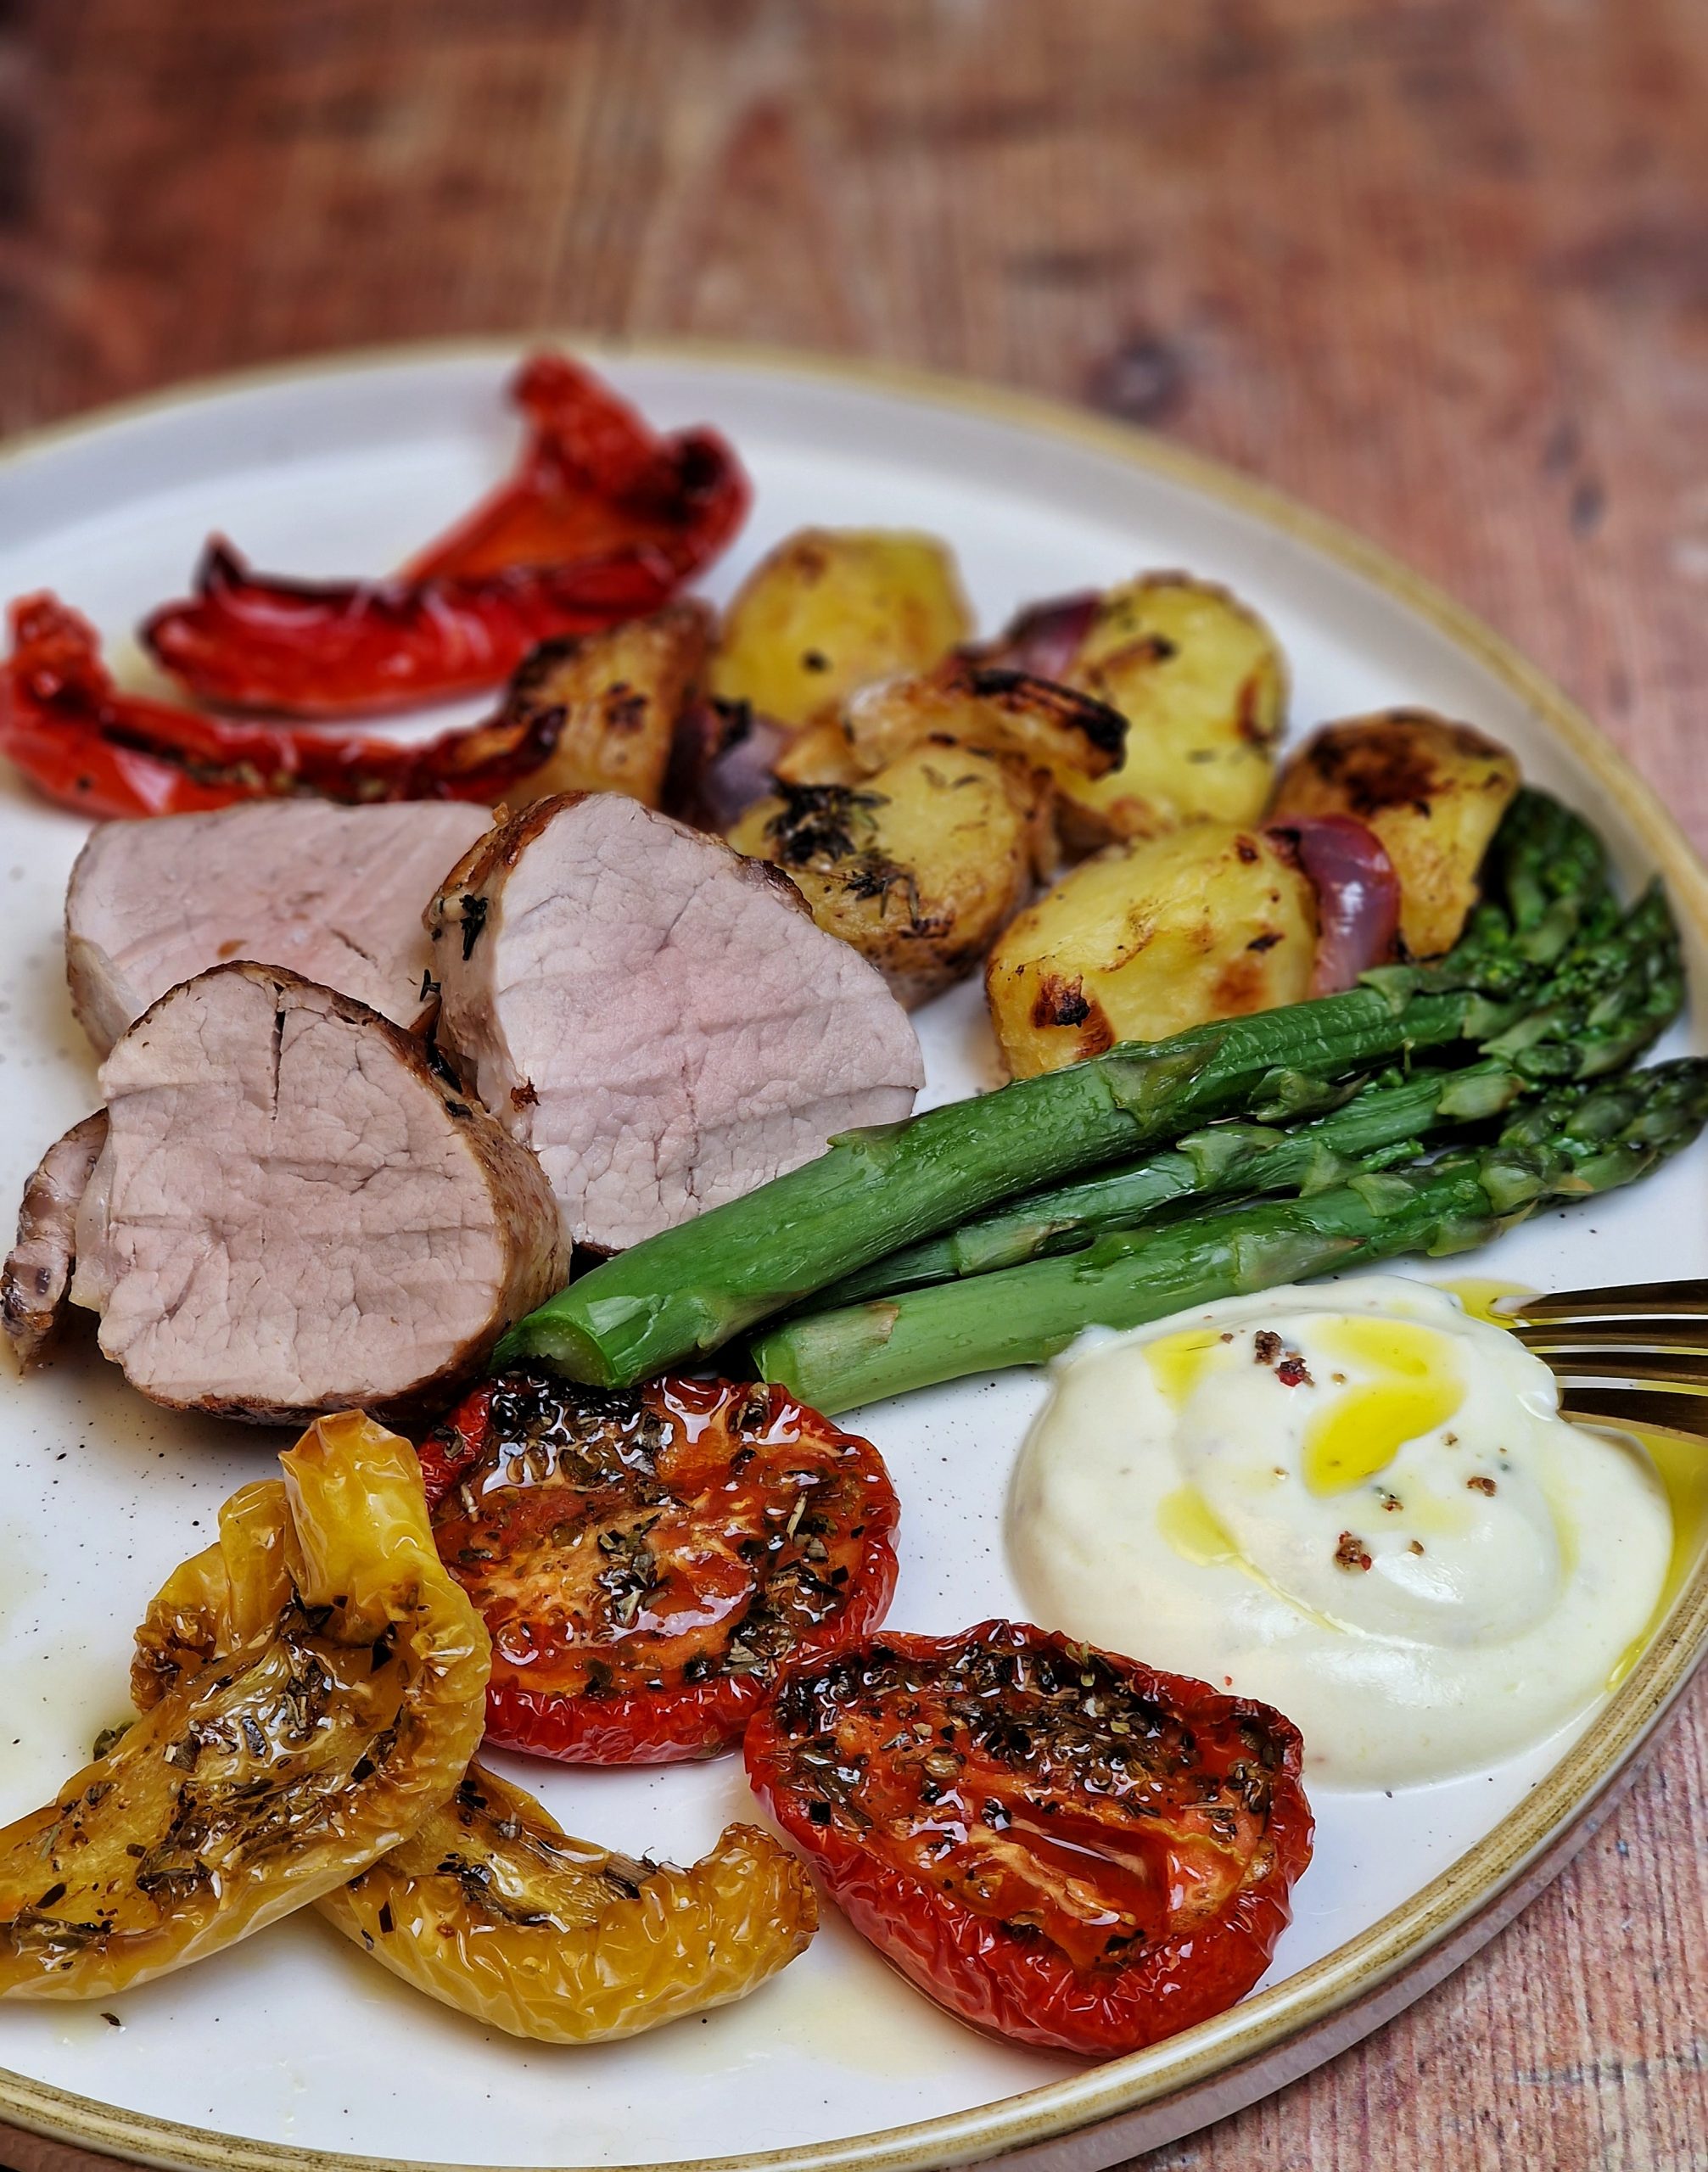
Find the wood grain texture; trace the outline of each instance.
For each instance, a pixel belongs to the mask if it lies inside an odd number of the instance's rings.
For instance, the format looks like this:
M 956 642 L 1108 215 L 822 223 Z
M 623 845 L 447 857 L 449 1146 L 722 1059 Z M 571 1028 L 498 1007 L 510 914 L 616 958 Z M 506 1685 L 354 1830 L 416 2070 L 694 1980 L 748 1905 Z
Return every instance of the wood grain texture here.
M 1078 398 L 1161 428 L 1280 484 L 1382 541 L 1487 617 L 1582 699 L 1708 846 L 1708 764 L 1699 753 L 1708 634 L 1708 15 L 1701 0 L 0 0 L 0 428 L 14 429 L 180 376 L 350 343 L 574 323 L 611 332 L 687 332 L 881 354 Z M 1263 2106 L 1148 2160 L 1153 2170 L 1364 2172 L 1366 2167 L 1679 2172 L 1708 2164 L 1708 1685 L 1700 1685 L 1646 1776 L 1585 1856 L 1482 1959 L 1361 2049 Z

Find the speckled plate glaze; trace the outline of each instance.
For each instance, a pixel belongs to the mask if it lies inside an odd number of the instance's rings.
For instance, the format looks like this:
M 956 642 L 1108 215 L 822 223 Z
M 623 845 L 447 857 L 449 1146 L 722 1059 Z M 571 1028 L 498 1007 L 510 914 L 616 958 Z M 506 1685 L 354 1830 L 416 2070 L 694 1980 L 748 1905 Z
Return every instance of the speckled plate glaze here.
M 1681 1588 L 1631 1672 L 1591 1716 L 1495 1771 L 1390 1794 L 1314 1789 L 1319 1849 L 1268 1977 L 1234 2011 L 1145 2053 L 1093 2068 L 987 2042 L 916 1998 L 833 1916 L 807 1956 L 744 2004 L 617 2047 L 556 2052 L 490 2034 L 404 1989 L 311 1917 L 291 1920 L 221 1957 L 93 2010 L 52 2005 L 0 2007 L 0 2155 L 30 2169 L 108 2158 L 278 2172 L 328 2166 L 916 2168 L 988 2159 L 1088 2172 L 1232 2111 L 1340 2051 L 1440 1979 L 1520 1907 L 1589 1831 L 1708 1643 L 1708 1562 L 1700 1531 Z M 1358 540 L 1263 490 L 1152 439 L 1041 403 L 927 378 L 740 350 L 590 350 L 661 424 L 712 420 L 734 438 L 758 484 L 749 529 L 708 585 L 721 598 L 763 548 L 803 522 L 920 526 L 950 540 L 987 626 L 1024 599 L 1179 564 L 1229 582 L 1270 618 L 1295 666 L 1294 728 L 1403 698 L 1469 717 L 1515 748 L 1530 775 L 1593 814 L 1629 882 L 1660 868 L 1684 923 L 1695 985 L 1708 987 L 1708 880 L 1651 796 L 1555 689 L 1471 619 Z M 266 568 L 329 574 L 390 565 L 501 469 L 513 429 L 498 394 L 515 349 L 495 344 L 386 352 L 201 387 L 37 437 L 0 455 L 0 596 L 49 585 L 95 619 L 129 668 L 128 632 L 143 607 L 181 589 L 205 532 L 221 528 Z M 280 1438 L 155 1411 L 88 1351 L 7 1389 L 0 1441 L 0 1821 L 45 1800 L 123 1707 L 129 1631 L 165 1570 L 207 1538 L 219 1501 L 266 1467 Z M 1000 1547 L 1000 1510 L 1013 1455 L 1044 1385 L 1031 1374 L 958 1385 L 871 1409 L 857 1420 L 887 1456 L 904 1505 L 897 1626 L 943 1632 L 1019 1606 Z M 8 934 L 0 988 L 0 1197 L 12 1200 L 45 1143 L 94 1103 L 93 1066 L 64 997 L 59 915 L 82 824 L 0 782 L 0 887 Z M 1523 1229 L 1454 1269 L 1543 1286 L 1708 1273 L 1708 1152 L 1700 1147 L 1639 1190 Z M 658 1774 L 574 1773 L 505 1760 L 574 1832 L 686 1861 L 752 1805 L 734 1760 Z M 993 1083 L 993 1054 L 976 984 L 920 1014 L 933 1101 Z M 1705 1044 L 1696 1025 L 1674 1032 L 1668 1051 Z

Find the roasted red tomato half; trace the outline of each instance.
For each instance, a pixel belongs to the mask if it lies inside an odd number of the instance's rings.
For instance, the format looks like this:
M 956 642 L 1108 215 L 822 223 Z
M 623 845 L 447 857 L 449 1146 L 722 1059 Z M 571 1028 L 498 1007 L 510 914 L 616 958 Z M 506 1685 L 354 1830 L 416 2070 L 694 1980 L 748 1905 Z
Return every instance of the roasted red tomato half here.
M 630 1392 L 607 1392 L 532 1372 L 511 1372 L 481 1386 L 423 1443 L 421 1456 L 440 1556 L 486 1620 L 495 1649 L 488 1703 L 489 1741 L 563 1761 L 605 1764 L 659 1763 L 703 1757 L 732 1746 L 786 1662 L 822 1660 L 871 1632 L 894 1591 L 897 1500 L 876 1450 L 770 1385 L 667 1378 Z
M 1134 2051 L 1224 2011 L 1257 1980 L 1290 1915 L 1289 1889 L 1309 1861 L 1313 1822 L 1300 1783 L 1300 1736 L 1273 1710 L 1027 1626 L 993 1621 L 952 1638 L 888 1636 L 787 1671 L 745 1736 L 747 1766 L 758 1793 L 857 1928 L 917 1988 L 963 2020 L 1011 2040 L 1098 2057 Z

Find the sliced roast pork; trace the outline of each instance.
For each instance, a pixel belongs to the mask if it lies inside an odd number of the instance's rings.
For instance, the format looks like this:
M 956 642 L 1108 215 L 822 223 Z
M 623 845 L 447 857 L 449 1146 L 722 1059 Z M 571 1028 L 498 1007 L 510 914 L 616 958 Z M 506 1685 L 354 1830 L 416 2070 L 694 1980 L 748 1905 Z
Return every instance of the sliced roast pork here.
M 501 1330 L 563 1282 L 568 1265 L 552 1195 L 533 1156 L 430 1068 L 423 1044 L 359 1002 L 278 968 L 237 962 L 205 972 L 165 994 L 116 1044 L 100 1070 L 109 1130 L 77 1213 L 72 1302 L 100 1313 L 100 1346 L 139 1390 L 159 1402 L 260 1420 L 300 1422 L 317 1412 L 357 1406 L 403 1413 L 479 1367 Z
M 76 1219 L 79 1206 L 107 1134 L 105 1111 L 98 1111 L 76 1125 L 50 1147 L 25 1186 L 14 1246 L 0 1273 L 0 1323 L 22 1363 L 30 1363 L 38 1357 L 58 1324 L 68 1296 L 75 1258 Z
M 873 966 L 813 921 L 787 877 L 625 798 L 569 795 L 537 802 L 477 845 L 432 907 L 436 977 L 445 991 L 439 1033 L 460 1055 L 489 1107 L 540 1157 L 574 1241 L 605 1250 L 620 1249 L 739 1195 L 820 1153 L 831 1134 L 906 1116 L 924 1075 L 914 1028 Z
M 166 989 L 217 963 L 238 959 L 288 967 L 408 1026 L 423 1012 L 428 949 L 422 910 L 449 870 L 491 822 L 488 809 L 462 803 L 407 803 L 353 808 L 306 799 L 259 802 L 214 812 L 101 825 L 92 834 L 73 870 L 66 904 L 67 968 L 74 1010 L 101 1054 Z

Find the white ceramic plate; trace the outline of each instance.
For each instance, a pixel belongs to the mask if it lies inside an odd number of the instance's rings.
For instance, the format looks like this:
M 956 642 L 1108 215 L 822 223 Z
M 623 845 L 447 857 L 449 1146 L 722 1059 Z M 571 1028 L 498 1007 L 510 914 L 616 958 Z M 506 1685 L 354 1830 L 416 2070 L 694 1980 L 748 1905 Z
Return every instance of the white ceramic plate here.
M 919 2166 L 1017 2151 L 1050 2164 L 1100 2165 L 1227 2112 L 1336 2052 L 1444 1973 L 1536 1888 L 1660 1717 L 1708 1636 L 1708 1571 L 1701 1565 L 1644 1660 L 1593 1719 L 1490 1772 L 1391 1794 L 1313 1790 L 1318 1851 L 1265 1985 L 1229 2015 L 1143 2055 L 1095 2068 L 986 2042 L 914 1996 L 832 1915 L 807 1956 L 744 2004 L 619 2047 L 553 2052 L 487 2033 L 400 1986 L 310 1915 L 98 2011 L 54 2005 L 0 2008 L 0 2117 L 35 2134 L 153 2164 L 283 2168 L 340 2154 L 387 2162 L 576 2168 L 755 2157 L 792 2166 Z M 1405 699 L 1471 718 L 1519 752 L 1527 774 L 1593 814 L 1629 882 L 1662 865 L 1686 926 L 1695 984 L 1708 968 L 1708 887 L 1656 804 L 1561 697 L 1470 621 L 1347 535 L 1227 475 L 1132 434 L 1017 398 L 781 358 L 681 349 L 606 355 L 617 382 L 664 425 L 710 419 L 732 436 L 758 484 L 748 529 L 708 585 L 720 598 L 761 550 L 801 523 L 916 525 L 950 539 L 987 627 L 1022 600 L 1174 564 L 1225 579 L 1269 617 L 1294 663 L 1296 725 Z M 311 574 L 383 570 L 445 522 L 501 467 L 514 431 L 498 396 L 511 350 L 464 347 L 386 355 L 217 385 L 48 435 L 0 462 L 0 597 L 49 586 L 96 619 L 121 658 L 139 612 L 182 587 L 204 534 L 224 529 L 264 567 Z M 47 1799 L 124 1707 L 129 1632 L 166 1570 L 206 1540 L 224 1495 L 268 1466 L 276 1437 L 154 1410 L 92 1355 L 7 1387 L 0 1460 L 0 1822 Z M 904 1505 L 897 1626 L 940 1632 L 1021 1607 L 1001 1551 L 999 1514 L 1013 1454 L 1044 1386 L 1018 1374 L 908 1397 L 865 1413 Z M 42 1147 L 94 1102 L 93 1064 L 66 1005 L 59 934 L 64 880 L 84 826 L 0 783 L 0 892 L 8 932 L 0 992 L 0 1200 L 13 1200 Z M 1708 1273 L 1708 1152 L 1700 1147 L 1636 1191 L 1530 1226 L 1455 1268 L 1543 1286 Z M 751 1805 L 736 1760 L 647 1777 L 511 1764 L 572 1831 L 686 1861 Z M 921 1014 L 933 1100 L 992 1083 L 993 1055 L 976 985 Z

